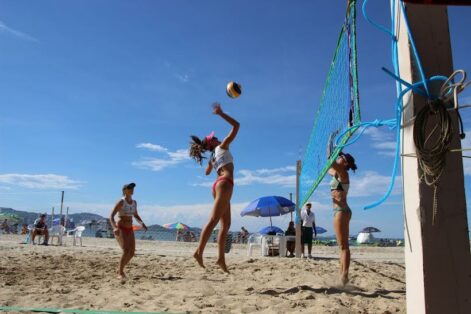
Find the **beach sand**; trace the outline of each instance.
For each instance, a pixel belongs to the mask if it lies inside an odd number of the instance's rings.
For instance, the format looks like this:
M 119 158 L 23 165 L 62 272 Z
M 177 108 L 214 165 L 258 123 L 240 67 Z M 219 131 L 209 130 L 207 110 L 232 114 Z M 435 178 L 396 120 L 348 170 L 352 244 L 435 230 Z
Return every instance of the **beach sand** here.
M 185 313 L 405 313 L 405 272 L 403 247 L 351 247 L 352 261 L 350 269 L 350 283 L 344 287 L 338 285 L 338 272 L 339 264 L 337 247 L 313 246 L 314 259 L 281 258 L 275 257 L 246 257 L 246 245 L 235 244 L 226 258 L 231 274 L 223 273 L 216 265 L 216 244 L 209 244 L 205 252 L 205 269 L 200 268 L 191 256 L 197 244 L 191 243 L 137 240 L 137 253 L 126 269 L 128 280 L 123 284 L 115 274 L 121 252 L 115 239 L 83 238 L 83 247 L 73 247 L 69 238 L 65 246 L 44 246 L 19 244 L 25 236 L 0 235 L 0 306 L 46 308 L 60 308 L 100 310 L 136 311 Z

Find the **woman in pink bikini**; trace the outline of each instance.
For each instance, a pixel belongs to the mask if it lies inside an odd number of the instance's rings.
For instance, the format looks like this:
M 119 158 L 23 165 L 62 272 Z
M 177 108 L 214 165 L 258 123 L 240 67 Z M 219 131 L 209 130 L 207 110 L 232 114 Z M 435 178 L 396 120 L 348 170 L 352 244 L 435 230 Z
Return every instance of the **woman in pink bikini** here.
M 215 137 L 213 132 L 201 140 L 195 136 L 191 136 L 192 140 L 189 152 L 190 156 L 202 165 L 203 155 L 206 151 L 212 152 L 205 173 L 208 176 L 214 168 L 217 173 L 217 178 L 212 187 L 212 192 L 214 200 L 214 204 L 209 221 L 204 227 L 201 234 L 198 247 L 193 256 L 201 267 L 205 267 L 203 263 L 203 253 L 207 242 L 213 230 L 220 220 L 220 228 L 217 239 L 218 245 L 218 259 L 216 263 L 225 272 L 229 272 L 226 266 L 224 248 L 227 235 L 231 222 L 231 215 L 230 202 L 233 190 L 233 176 L 234 168 L 232 155 L 229 150 L 229 145 L 235 138 L 239 129 L 239 123 L 227 114 L 223 112 L 219 103 L 213 104 L 213 113 L 220 116 L 233 127 L 225 139 L 221 142 Z
M 135 254 L 135 241 L 134 230 L 132 225 L 133 217 L 141 224 L 143 228 L 147 231 L 147 228 L 137 212 L 137 205 L 136 201 L 132 199 L 135 183 L 124 184 L 122 189 L 123 195 L 122 199 L 119 200 L 115 206 L 110 216 L 110 221 L 113 228 L 115 237 L 123 251 L 122 256 L 120 260 L 119 267 L 117 271 L 118 275 L 121 279 L 125 278 L 124 268 L 129 262 Z M 119 217 L 119 221 L 116 223 L 114 218 L 117 213 Z

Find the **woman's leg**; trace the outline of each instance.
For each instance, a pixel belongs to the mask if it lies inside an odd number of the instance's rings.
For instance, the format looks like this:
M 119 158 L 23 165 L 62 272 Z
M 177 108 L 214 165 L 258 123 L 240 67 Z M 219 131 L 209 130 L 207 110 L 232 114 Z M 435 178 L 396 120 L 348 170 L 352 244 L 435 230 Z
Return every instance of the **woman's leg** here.
M 232 184 L 222 181 L 216 187 L 216 193 L 212 210 L 211 215 L 208 222 L 204 227 L 200 236 L 200 239 L 198 247 L 193 256 L 197 261 L 200 266 L 204 268 L 203 260 L 202 256 L 206 245 L 213 230 L 219 221 L 224 211 L 227 207 L 229 203 L 230 199 L 232 195 Z
M 229 273 L 225 261 L 225 246 L 227 238 L 227 235 L 229 231 L 231 223 L 231 218 L 230 203 L 228 203 L 221 216 L 220 221 L 220 225 L 221 227 L 218 234 L 218 257 L 217 264 L 221 267 L 223 271 Z
M 341 280 L 344 285 L 348 282 L 348 273 L 350 261 L 350 253 L 348 240 L 349 236 L 349 223 L 351 216 L 351 211 L 339 211 L 335 214 L 334 221 L 334 227 L 336 235 L 338 245 L 340 249 L 340 270 Z
M 135 237 L 134 232 L 131 232 L 127 234 L 128 238 L 128 243 L 127 258 L 125 261 L 124 266 L 126 266 L 134 256 L 135 254 Z
M 125 278 L 124 268 L 128 263 L 132 257 L 133 255 L 130 256 L 131 253 L 134 254 L 133 242 L 133 233 L 130 234 L 122 230 L 120 230 L 120 236 L 122 244 L 123 253 L 121 257 L 119 266 L 118 273 L 121 278 Z

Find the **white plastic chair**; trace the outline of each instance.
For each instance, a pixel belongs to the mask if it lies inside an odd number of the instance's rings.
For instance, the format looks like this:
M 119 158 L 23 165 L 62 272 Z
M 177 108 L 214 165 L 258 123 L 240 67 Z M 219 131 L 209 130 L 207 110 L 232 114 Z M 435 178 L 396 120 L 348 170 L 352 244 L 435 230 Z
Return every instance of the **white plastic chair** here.
M 255 233 L 256 234 L 251 234 L 248 239 L 247 242 L 248 247 L 247 256 L 252 256 L 253 248 L 254 246 L 258 246 L 262 247 L 262 235 Z
M 27 230 L 28 228 L 29 233 L 27 237 L 27 242 L 29 243 L 36 244 L 32 239 L 32 233 L 34 229 L 34 225 L 28 225 Z M 41 235 L 37 234 L 35 238 L 37 239 L 38 243 L 41 243 L 41 241 L 44 241 L 44 235 Z
M 273 256 L 277 255 L 280 257 L 284 257 L 286 254 L 286 239 L 284 234 L 282 233 L 278 233 L 275 235 L 267 235 L 263 236 L 262 241 L 262 256 Z
M 50 243 L 53 244 L 53 239 L 57 237 L 57 241 L 58 245 L 62 245 L 62 237 L 65 236 L 66 232 L 66 228 L 64 226 L 60 225 L 54 225 L 49 231 Z
M 85 229 L 85 227 L 83 226 L 79 226 L 74 229 L 67 231 L 67 237 L 73 237 L 73 245 L 76 246 L 77 239 L 81 240 L 80 241 L 80 246 L 82 246 L 82 234 Z

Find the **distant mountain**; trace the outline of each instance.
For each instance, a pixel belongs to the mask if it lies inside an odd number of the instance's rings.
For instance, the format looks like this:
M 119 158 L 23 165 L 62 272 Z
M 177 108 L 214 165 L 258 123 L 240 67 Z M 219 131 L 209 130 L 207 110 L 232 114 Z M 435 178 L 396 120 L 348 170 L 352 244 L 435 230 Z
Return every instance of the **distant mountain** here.
M 40 213 L 32 212 L 21 211 L 9 208 L 0 207 L 0 213 L 14 214 L 24 219 L 19 223 L 31 224 L 38 218 Z M 101 220 L 106 220 L 107 218 L 101 216 L 93 213 L 77 213 L 73 214 L 69 214 L 69 219 L 72 219 L 76 224 L 89 223 L 97 222 Z M 59 213 L 55 212 L 54 216 L 59 218 Z M 48 219 L 50 219 L 50 213 L 46 213 L 48 214 Z M 62 213 L 65 215 L 65 212 Z

